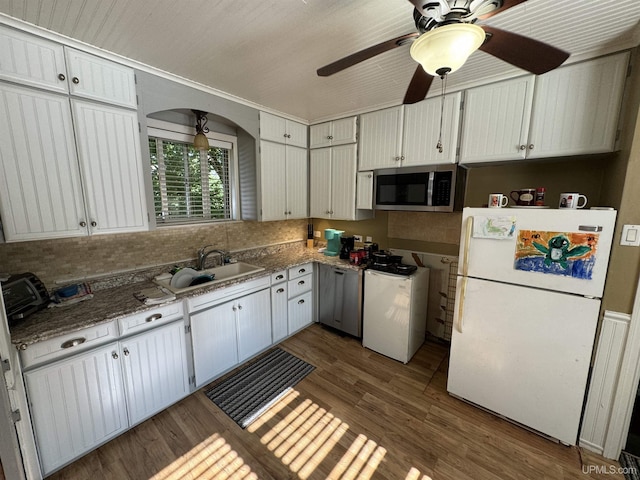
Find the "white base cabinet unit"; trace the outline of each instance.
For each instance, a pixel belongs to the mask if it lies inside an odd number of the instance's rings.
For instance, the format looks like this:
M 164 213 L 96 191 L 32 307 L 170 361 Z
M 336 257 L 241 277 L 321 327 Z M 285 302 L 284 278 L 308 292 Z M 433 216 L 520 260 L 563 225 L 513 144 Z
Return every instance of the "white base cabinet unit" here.
M 288 312 L 288 334 L 291 335 L 314 323 L 313 293 L 314 279 L 314 263 L 308 263 L 288 269 Z
M 271 307 L 272 329 L 272 343 L 276 344 L 288 336 L 288 300 L 287 277 L 287 270 L 282 270 L 271 275 Z
M 306 149 L 272 142 L 260 141 L 261 212 L 260 219 L 266 221 L 296 219 L 307 218 L 308 214 L 308 154 Z
M 219 290 L 189 300 L 189 305 L 195 382 L 197 389 L 249 358 L 269 347 L 272 343 L 270 277 L 264 277 Z
M 188 334 L 184 326 L 182 303 L 175 303 L 69 334 L 33 344 L 20 351 L 36 443 L 43 475 L 49 474 L 186 396 L 190 393 L 186 340 Z M 122 337 L 118 340 L 118 330 Z

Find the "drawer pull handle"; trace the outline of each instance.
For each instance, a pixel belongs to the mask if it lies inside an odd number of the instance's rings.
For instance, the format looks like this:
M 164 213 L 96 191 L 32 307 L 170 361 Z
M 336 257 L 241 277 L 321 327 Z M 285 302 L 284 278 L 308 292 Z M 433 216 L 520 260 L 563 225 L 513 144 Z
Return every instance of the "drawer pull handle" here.
M 278 288 L 280 289 L 277 289 L 276 293 L 283 293 L 284 291 L 284 289 L 282 288 Z
M 276 280 L 280 280 L 284 278 L 284 275 L 277 275 L 276 278 Z
M 306 282 L 302 280 L 298 282 L 298 285 L 304 285 L 305 283 Z
M 305 302 L 305 300 L 303 299 L 300 300 L 296 303 L 300 304 L 304 304 Z
M 298 273 L 304 273 L 307 271 L 303 268 L 299 269 Z
M 72 339 L 66 341 L 61 344 L 61 348 L 65 349 L 77 346 L 78 345 L 83 344 L 86 340 L 87 339 L 83 337 L 80 337 Z
M 157 313 L 150 316 L 145 319 L 146 322 L 151 322 L 162 318 L 162 314 L 161 313 Z

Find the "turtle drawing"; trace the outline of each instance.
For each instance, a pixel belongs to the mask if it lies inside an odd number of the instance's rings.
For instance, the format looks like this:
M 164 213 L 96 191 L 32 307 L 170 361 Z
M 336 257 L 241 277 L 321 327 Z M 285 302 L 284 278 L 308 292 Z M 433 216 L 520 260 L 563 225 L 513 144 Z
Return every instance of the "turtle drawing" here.
M 571 248 L 570 247 L 570 242 L 565 235 L 557 235 L 550 239 L 547 247 L 541 244 L 533 241 L 533 246 L 539 251 L 545 255 L 544 264 L 548 266 L 555 262 L 566 269 L 568 266 L 567 260 L 575 257 L 579 257 L 591 251 L 591 246 L 581 245 Z

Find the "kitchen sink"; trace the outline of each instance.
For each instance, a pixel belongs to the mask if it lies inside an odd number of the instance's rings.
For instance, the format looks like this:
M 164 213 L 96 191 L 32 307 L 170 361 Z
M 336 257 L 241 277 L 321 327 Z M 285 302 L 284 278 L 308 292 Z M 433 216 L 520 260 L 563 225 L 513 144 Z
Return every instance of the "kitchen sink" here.
M 264 270 L 264 267 L 261 267 L 247 263 L 241 262 L 236 262 L 217 267 L 211 268 L 196 272 L 199 274 L 207 274 L 214 275 L 214 279 L 210 281 L 180 288 L 171 286 L 171 278 L 163 279 L 154 279 L 155 283 L 169 290 L 174 293 L 181 293 L 203 287 L 217 284 L 257 273 Z

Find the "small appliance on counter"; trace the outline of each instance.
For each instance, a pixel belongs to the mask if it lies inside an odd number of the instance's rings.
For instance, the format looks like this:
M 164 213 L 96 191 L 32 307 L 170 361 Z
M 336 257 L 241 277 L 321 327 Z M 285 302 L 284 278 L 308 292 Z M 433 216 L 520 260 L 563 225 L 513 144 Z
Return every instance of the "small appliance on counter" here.
M 324 234 L 327 241 L 327 246 L 324 252 L 324 256 L 338 256 L 340 252 L 341 244 L 341 235 L 345 232 L 340 230 L 330 229 L 325 229 Z
M 376 252 L 372 252 L 368 267 L 373 270 L 407 276 L 413 274 L 418 268 L 414 265 L 402 264 L 402 255 L 392 255 L 391 253 L 384 251 L 378 251 Z
M 47 289 L 39 278 L 33 273 L 29 272 L 10 276 L 7 280 L 2 282 L 2 293 L 9 325 L 11 327 L 19 323 L 30 315 L 46 307 L 49 302 L 49 295 Z
M 354 249 L 354 236 L 349 236 L 347 237 L 341 237 L 341 242 L 340 259 L 350 259 L 350 254 Z

